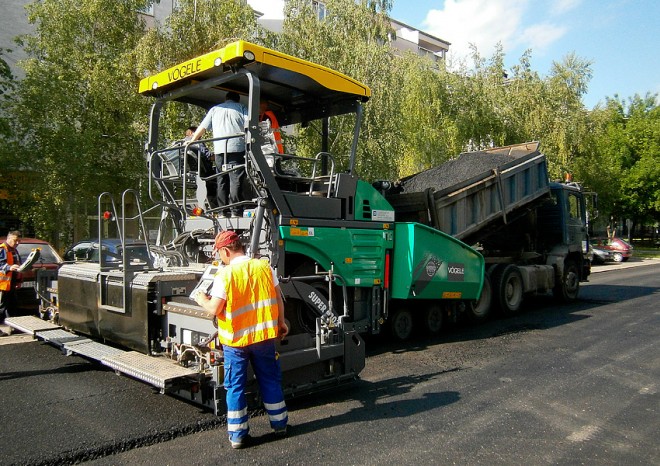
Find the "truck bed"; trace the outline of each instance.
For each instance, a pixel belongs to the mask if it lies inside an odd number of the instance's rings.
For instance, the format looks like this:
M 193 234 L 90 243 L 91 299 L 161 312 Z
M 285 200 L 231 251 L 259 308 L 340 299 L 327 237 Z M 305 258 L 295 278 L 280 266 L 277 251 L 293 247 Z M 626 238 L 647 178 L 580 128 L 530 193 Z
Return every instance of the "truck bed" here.
M 464 240 L 469 237 L 473 242 L 478 232 L 497 221 L 504 224 L 508 223 L 511 213 L 530 205 L 550 192 L 546 157 L 539 151 L 539 142 L 521 144 L 475 152 L 466 152 L 444 164 L 405 178 L 401 180 L 402 193 L 386 196 L 395 210 L 397 221 L 413 221 L 429 225 L 458 239 Z

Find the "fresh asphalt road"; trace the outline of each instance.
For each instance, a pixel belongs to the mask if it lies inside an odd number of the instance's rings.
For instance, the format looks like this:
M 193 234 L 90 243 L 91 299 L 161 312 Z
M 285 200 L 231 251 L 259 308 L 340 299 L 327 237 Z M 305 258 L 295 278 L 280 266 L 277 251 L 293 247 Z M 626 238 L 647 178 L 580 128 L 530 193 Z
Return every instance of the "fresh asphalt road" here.
M 497 319 L 477 327 L 455 326 L 433 340 L 418 338 L 412 343 L 394 345 L 377 340 L 367 342 L 369 356 L 360 381 L 344 388 L 289 401 L 291 434 L 279 441 L 270 434 L 266 417 L 257 416 L 250 422 L 255 445 L 243 450 L 230 450 L 222 420 L 191 405 L 153 392 L 148 386 L 115 374 L 77 356 L 66 357 L 53 347 L 18 336 L 0 338 L 0 464 L 63 464 L 88 460 L 95 465 L 318 464 L 660 464 L 660 308 L 660 260 L 629 268 L 613 266 L 592 275 L 575 304 L 559 307 L 548 297 L 527 300 L 524 311 L 517 316 Z

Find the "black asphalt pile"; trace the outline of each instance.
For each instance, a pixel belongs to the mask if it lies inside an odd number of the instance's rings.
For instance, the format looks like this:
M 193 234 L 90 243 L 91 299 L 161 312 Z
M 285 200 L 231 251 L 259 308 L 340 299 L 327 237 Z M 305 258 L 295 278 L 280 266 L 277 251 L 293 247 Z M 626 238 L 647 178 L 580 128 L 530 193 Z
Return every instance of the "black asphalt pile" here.
M 468 152 L 460 154 L 458 158 L 449 161 L 439 166 L 421 172 L 402 179 L 401 184 L 404 193 L 422 192 L 431 187 L 434 191 L 440 191 L 471 179 L 480 175 L 490 174 L 492 170 L 515 159 L 512 156 L 478 151 L 476 152 Z

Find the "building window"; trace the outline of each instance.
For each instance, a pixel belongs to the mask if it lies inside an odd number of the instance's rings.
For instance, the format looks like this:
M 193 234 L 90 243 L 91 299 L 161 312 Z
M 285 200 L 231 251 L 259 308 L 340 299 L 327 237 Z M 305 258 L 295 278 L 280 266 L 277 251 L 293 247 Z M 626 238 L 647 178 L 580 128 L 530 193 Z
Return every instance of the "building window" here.
M 325 3 L 319 1 L 313 0 L 311 0 L 311 3 L 312 7 L 317 15 L 318 19 L 321 20 L 325 19 L 327 12 Z
M 423 56 L 421 57 L 426 57 L 430 58 L 434 62 L 438 61 L 438 56 L 432 51 L 423 47 L 418 47 L 418 55 Z
M 144 8 L 139 10 L 139 13 L 150 16 L 154 16 L 154 5 L 152 2 L 150 5 Z

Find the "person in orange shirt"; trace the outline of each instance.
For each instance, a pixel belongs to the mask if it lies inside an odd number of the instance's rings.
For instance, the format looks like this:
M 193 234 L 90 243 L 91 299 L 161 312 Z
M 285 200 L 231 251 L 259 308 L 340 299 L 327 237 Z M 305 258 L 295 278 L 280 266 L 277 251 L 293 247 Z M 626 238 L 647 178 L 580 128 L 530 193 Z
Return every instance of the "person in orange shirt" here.
M 13 312 L 17 305 L 15 293 L 13 289 L 13 280 L 21 264 L 21 260 L 16 248 L 20 240 L 20 232 L 16 231 L 9 231 L 4 243 L 0 244 L 0 324 L 4 323 L 5 318 L 10 316 L 11 312 Z
M 270 122 L 270 127 L 273 133 L 277 149 L 277 153 L 282 154 L 284 153 L 280 127 L 277 119 L 275 115 L 272 111 L 268 109 L 268 103 L 263 100 L 260 104 L 259 122 L 268 121 Z
M 281 369 L 275 349 L 275 340 L 284 338 L 289 331 L 284 319 L 284 306 L 277 277 L 267 261 L 247 257 L 239 237 L 234 231 L 222 231 L 216 236 L 214 251 L 218 251 L 220 258 L 225 265 L 216 275 L 209 295 L 198 293 L 195 297 L 196 302 L 205 309 L 215 314 L 218 324 L 218 336 L 224 352 L 224 385 L 226 389 L 227 427 L 232 448 L 243 448 L 249 438 L 247 403 L 245 392 L 248 364 L 252 364 L 271 426 L 277 435 L 286 436 L 288 414 L 281 385 Z

